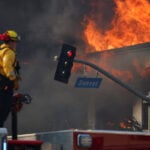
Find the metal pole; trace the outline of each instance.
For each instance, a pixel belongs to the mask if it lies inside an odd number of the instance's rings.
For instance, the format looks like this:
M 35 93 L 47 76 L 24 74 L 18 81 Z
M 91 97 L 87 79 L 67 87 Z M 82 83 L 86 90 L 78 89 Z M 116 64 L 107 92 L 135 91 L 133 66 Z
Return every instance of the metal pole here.
M 109 78 L 123 87 L 135 95 L 146 101 L 150 104 L 150 98 L 146 96 L 139 91 L 127 84 L 122 81 L 111 74 L 103 69 L 97 66 L 96 65 L 86 61 L 77 59 L 74 59 L 74 62 L 84 64 L 89 66 L 101 73 L 105 75 L 105 76 Z
M 12 132 L 12 137 L 13 141 L 15 139 L 17 139 L 17 136 L 18 132 L 17 134 L 18 129 L 17 131 L 18 127 L 17 128 L 18 125 L 17 112 L 14 110 L 11 111 L 12 122 L 11 126 Z

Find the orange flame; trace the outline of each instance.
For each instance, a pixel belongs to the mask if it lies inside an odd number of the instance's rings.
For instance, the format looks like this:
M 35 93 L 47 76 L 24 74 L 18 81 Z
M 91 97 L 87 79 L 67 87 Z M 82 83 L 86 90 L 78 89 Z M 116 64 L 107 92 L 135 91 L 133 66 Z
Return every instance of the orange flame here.
M 92 13 L 96 11 L 91 11 L 91 13 L 89 16 L 85 16 L 84 20 L 86 23 L 84 33 L 84 35 L 89 45 L 93 47 L 96 51 L 107 50 L 109 49 L 122 47 L 126 46 L 133 45 L 150 41 L 150 4 L 149 0 L 120 0 L 115 0 L 115 6 L 116 4 L 114 15 L 110 24 L 109 29 L 104 30 L 100 28 L 98 28 L 98 20 L 102 20 L 100 14 L 98 13 Z M 96 4 L 92 3 L 93 9 L 96 9 L 93 7 L 98 7 L 98 1 Z M 93 19 L 96 18 L 98 19 Z

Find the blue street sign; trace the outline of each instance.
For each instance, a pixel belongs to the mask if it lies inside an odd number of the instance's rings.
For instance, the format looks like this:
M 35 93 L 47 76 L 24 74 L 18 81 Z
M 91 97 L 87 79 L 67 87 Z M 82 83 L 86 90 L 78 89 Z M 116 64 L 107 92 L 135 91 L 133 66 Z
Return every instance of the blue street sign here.
M 97 78 L 87 77 L 89 78 L 85 77 L 80 77 L 76 80 L 75 87 L 80 88 L 99 88 L 100 84 L 101 84 L 102 78 Z

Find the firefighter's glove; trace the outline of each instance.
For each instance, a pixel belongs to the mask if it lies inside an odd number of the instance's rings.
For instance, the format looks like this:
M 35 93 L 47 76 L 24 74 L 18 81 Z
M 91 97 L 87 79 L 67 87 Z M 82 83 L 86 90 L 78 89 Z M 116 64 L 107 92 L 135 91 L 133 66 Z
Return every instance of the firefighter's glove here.
M 19 80 L 17 79 L 15 80 L 14 81 L 14 90 L 18 90 L 19 88 Z

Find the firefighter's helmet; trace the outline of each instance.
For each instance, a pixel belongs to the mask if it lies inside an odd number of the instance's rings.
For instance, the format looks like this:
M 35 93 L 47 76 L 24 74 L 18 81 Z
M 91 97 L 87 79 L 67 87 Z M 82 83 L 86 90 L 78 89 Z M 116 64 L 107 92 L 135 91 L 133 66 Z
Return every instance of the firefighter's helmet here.
M 10 41 L 8 40 L 19 42 L 20 40 L 20 36 L 18 35 L 16 31 L 12 30 L 8 30 L 2 35 L 5 35 L 7 37 L 6 40 L 6 41 Z

